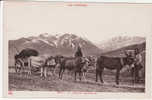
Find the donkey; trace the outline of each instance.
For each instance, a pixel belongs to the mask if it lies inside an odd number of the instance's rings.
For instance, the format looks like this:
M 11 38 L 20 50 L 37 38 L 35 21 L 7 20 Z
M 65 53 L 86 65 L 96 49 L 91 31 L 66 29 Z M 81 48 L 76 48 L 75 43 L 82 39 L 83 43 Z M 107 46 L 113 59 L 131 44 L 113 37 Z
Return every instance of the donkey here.
M 130 56 L 122 57 L 113 57 L 101 56 L 97 58 L 96 69 L 96 83 L 98 80 L 98 75 L 100 78 L 101 83 L 103 83 L 102 75 L 104 68 L 106 68 L 112 70 L 116 70 L 116 81 L 115 79 L 117 86 L 119 83 L 119 79 L 120 71 L 123 67 L 123 66 L 127 65 L 131 66 L 134 62 L 134 58 L 128 57 Z
M 88 63 L 84 57 L 69 58 L 62 57 L 62 59 L 61 57 L 59 63 L 60 61 L 60 63 L 59 78 L 62 79 L 64 71 L 66 70 L 64 69 L 72 71 L 75 73 L 75 80 L 76 82 L 76 78 L 78 72 L 80 77 L 79 79 L 81 80 L 82 74 L 84 78 L 84 76 L 83 72 L 85 71 L 86 66 Z

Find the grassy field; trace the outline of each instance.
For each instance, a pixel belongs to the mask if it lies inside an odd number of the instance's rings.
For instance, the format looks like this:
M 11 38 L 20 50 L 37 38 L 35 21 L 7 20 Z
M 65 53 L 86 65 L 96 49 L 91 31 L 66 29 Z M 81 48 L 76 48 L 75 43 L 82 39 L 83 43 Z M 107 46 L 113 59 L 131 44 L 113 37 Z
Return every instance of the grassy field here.
M 86 79 L 88 80 L 84 81 L 82 78 L 82 82 L 81 80 L 80 82 L 78 78 L 77 81 L 74 81 L 74 75 L 70 74 L 69 75 L 66 71 L 61 81 L 58 77 L 58 73 L 57 71 L 55 76 L 50 75 L 46 78 L 43 78 L 37 73 L 30 75 L 31 76 L 24 74 L 18 74 L 14 72 L 14 69 L 10 69 L 9 72 L 9 90 L 16 91 L 72 91 L 91 92 L 144 92 L 144 83 L 134 84 L 131 81 L 131 77 L 125 77 L 121 75 L 120 80 L 120 85 L 115 85 L 115 74 L 111 73 L 109 74 L 105 74 L 108 72 L 105 72 L 103 77 L 104 81 L 104 82 L 102 85 L 99 80 L 99 82 L 95 82 L 95 73 L 87 73 Z

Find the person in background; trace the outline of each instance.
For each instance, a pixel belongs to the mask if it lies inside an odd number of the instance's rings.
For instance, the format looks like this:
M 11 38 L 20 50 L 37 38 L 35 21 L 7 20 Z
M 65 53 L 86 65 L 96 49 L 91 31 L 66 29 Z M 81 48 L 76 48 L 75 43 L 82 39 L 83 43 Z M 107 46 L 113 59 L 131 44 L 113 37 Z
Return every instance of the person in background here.
M 143 68 L 142 63 L 142 56 L 138 48 L 136 48 L 135 51 L 135 63 L 133 68 L 132 69 L 132 73 L 135 79 L 134 81 L 137 83 L 138 81 L 139 83 L 139 71 Z

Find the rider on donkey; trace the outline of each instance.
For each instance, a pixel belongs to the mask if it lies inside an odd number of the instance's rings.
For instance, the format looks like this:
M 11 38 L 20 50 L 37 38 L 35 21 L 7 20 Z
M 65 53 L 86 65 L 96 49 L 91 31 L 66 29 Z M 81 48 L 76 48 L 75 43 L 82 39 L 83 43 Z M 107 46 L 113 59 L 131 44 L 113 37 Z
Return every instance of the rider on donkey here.
M 81 52 L 81 48 L 78 44 L 77 52 L 76 50 L 75 57 L 83 57 L 82 50 Z

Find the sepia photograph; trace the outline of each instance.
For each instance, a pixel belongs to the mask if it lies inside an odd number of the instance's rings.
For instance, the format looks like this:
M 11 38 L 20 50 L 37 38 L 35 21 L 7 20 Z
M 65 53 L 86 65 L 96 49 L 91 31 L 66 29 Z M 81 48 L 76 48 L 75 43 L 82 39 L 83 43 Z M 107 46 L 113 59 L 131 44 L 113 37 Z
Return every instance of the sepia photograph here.
M 150 67 L 146 65 L 149 64 L 150 57 L 147 57 L 147 53 L 150 54 L 148 49 L 150 48 L 148 41 L 149 37 L 152 32 L 151 26 L 152 16 L 152 4 L 107 3 L 96 3 L 74 2 L 57 2 L 11 1 L 4 1 L 3 4 L 4 28 L 3 26 L 4 34 L 4 69 L 5 72 L 4 77 L 4 91 L 6 97 L 27 97 L 44 97 L 43 93 L 48 92 L 47 97 L 58 97 L 58 95 L 65 97 L 78 97 L 78 95 L 85 97 L 88 95 L 99 99 L 103 95 L 111 96 L 106 93 L 114 93 L 118 97 L 117 93 L 123 93 L 122 97 L 128 93 L 137 94 L 136 97 L 144 96 L 148 93 L 149 95 L 149 87 L 151 82 L 149 79 L 151 74 Z

